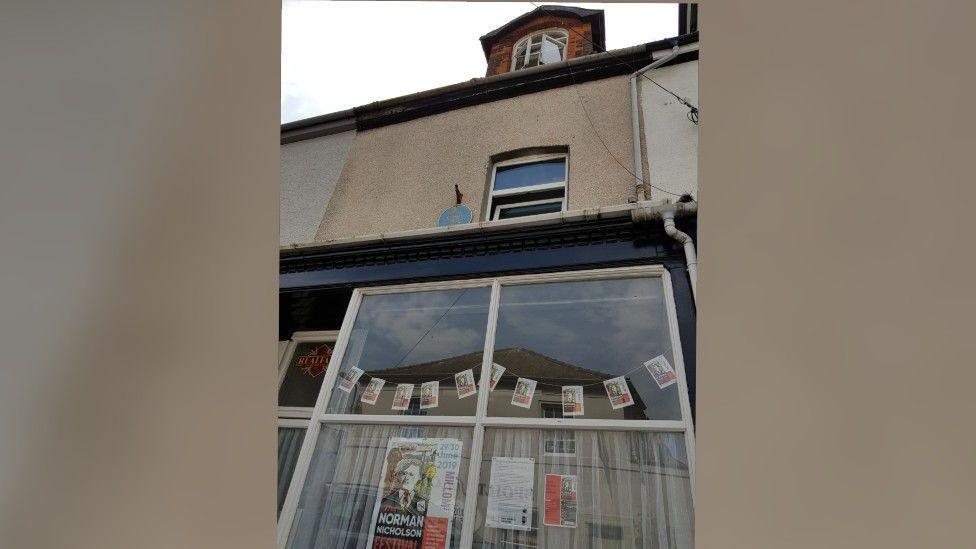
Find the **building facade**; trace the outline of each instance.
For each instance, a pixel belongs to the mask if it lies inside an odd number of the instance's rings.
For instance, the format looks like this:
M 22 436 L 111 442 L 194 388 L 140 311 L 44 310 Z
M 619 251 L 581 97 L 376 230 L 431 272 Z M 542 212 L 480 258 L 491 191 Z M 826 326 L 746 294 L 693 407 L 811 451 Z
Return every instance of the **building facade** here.
M 544 5 L 480 37 L 487 65 L 486 77 L 282 126 L 282 240 L 280 285 L 279 444 L 279 547 L 623 547 L 692 547 L 693 541 L 696 232 L 698 32 L 686 15 L 676 38 L 606 52 L 602 11 Z

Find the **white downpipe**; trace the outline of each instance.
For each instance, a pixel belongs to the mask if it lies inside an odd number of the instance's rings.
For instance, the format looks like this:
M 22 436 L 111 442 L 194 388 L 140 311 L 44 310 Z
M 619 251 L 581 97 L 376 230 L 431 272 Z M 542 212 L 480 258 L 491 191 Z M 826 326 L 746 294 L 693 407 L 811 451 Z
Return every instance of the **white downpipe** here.
M 683 244 L 687 267 L 687 270 L 690 281 L 693 298 L 697 304 L 696 285 L 697 287 L 697 258 L 695 246 L 691 237 L 685 233 L 677 229 L 674 222 L 675 212 L 672 208 L 662 212 L 665 232 L 674 239 Z
M 643 171 L 643 165 L 641 148 L 638 91 L 637 80 L 643 72 L 653 69 L 675 58 L 679 53 L 679 48 L 676 44 L 670 53 L 633 73 L 630 78 L 631 96 L 632 134 L 636 196 L 638 203 L 647 200 L 649 191 Z

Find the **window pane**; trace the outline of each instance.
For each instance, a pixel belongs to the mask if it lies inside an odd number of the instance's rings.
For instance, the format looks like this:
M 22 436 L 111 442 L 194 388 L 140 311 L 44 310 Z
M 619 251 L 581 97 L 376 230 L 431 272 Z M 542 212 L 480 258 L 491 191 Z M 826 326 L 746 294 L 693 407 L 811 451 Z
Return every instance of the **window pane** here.
M 313 342 L 304 342 L 298 344 L 286 371 L 279 391 L 278 402 L 279 406 L 310 407 L 314 406 L 330 359 L 334 343 Z
M 278 436 L 277 510 L 279 515 L 292 477 L 305 432 L 305 428 L 278 427 Z
M 474 537 L 474 547 L 609 547 L 693 548 L 693 512 L 688 458 L 682 433 L 571 431 L 572 445 L 565 445 L 566 431 L 554 437 L 551 431 L 531 429 L 486 429 L 479 482 L 477 516 Z M 493 458 L 530 458 L 535 461 L 511 466 L 507 477 L 491 478 Z M 503 484 L 524 476 L 531 478 L 521 485 L 532 486 L 531 498 L 528 491 L 521 491 L 521 497 Z M 492 526 L 486 526 L 489 494 L 493 492 L 500 495 L 494 498 Z M 547 481 L 552 498 L 547 510 L 546 502 Z M 526 519 L 522 528 L 522 508 Z M 568 490 L 560 493 L 564 483 Z M 515 503 L 507 509 L 505 503 Z M 520 508 L 527 500 L 530 504 Z
M 400 293 L 364 296 L 340 369 L 339 379 L 333 388 L 327 412 L 380 415 L 474 415 L 477 398 L 476 394 L 459 398 L 454 375 L 471 369 L 475 380 L 480 376 L 491 287 Z M 393 409 L 395 393 L 399 384 L 413 384 L 413 389 L 403 410 Z M 421 406 L 422 384 L 438 381 L 436 405 Z M 343 378 L 355 372 L 354 367 L 364 372 L 347 391 L 343 389 Z M 371 380 L 378 378 L 384 382 L 373 398 L 366 392 Z
M 522 206 L 517 206 L 501 209 L 499 215 L 499 219 L 505 219 L 546 213 L 559 212 L 562 210 L 562 202 L 547 203 Z
M 497 416 L 545 417 L 549 407 L 562 408 L 562 386 L 582 386 L 582 413 L 571 417 L 590 419 L 630 419 L 681 420 L 677 383 L 664 381 L 659 385 L 644 363 L 663 354 L 672 369 L 674 364 L 661 278 L 657 277 L 513 285 L 504 285 L 501 290 L 496 336 L 492 361 L 507 369 L 489 398 L 488 414 Z M 627 384 L 619 390 L 629 392 L 631 399 L 620 402 L 614 410 L 603 382 L 624 375 Z M 511 404 L 519 377 L 536 381 L 536 387 L 527 407 Z
M 400 454 L 392 451 L 388 458 L 388 443 L 394 437 L 414 439 L 444 439 L 451 443 L 461 442 L 461 460 L 456 465 L 456 476 L 453 519 L 447 532 L 450 536 L 450 547 L 459 547 L 465 489 L 470 456 L 471 429 L 456 427 L 400 426 L 384 425 L 325 425 L 319 435 L 296 513 L 288 546 L 292 548 L 364 548 L 374 526 L 373 513 L 382 481 L 384 493 L 396 491 L 387 487 L 396 485 L 392 474 L 401 460 L 408 469 L 412 459 L 428 464 L 430 454 L 419 452 Z M 407 508 L 419 513 L 428 505 L 419 503 L 427 493 L 424 487 L 425 477 L 423 473 L 413 484 Z M 415 478 L 417 472 L 401 469 L 405 474 L 396 477 L 401 484 L 409 484 L 408 478 Z M 383 479 L 384 464 L 389 478 Z M 434 501 L 435 495 L 433 490 L 428 496 Z
M 560 46 L 556 43 L 548 39 L 542 41 L 542 63 L 554 63 L 562 60 L 562 52 Z
M 561 182 L 565 181 L 565 157 L 551 160 L 510 166 L 504 166 L 496 168 L 493 190 L 502 190 L 541 184 Z

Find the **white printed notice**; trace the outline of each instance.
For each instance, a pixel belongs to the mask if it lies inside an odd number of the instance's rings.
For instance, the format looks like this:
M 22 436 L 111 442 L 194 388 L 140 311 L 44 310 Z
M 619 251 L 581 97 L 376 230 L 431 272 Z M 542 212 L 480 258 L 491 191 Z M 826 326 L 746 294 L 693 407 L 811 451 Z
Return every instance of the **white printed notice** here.
M 676 374 L 674 369 L 664 355 L 660 355 L 644 363 L 645 367 L 652 376 L 660 389 L 663 389 L 677 382 Z
M 375 549 L 443 549 L 450 546 L 461 458 L 462 442 L 456 439 L 436 438 L 392 438 L 388 444 L 369 530 L 369 538 L 365 546 Z
M 349 393 L 356 385 L 360 377 L 364 371 L 354 366 L 349 370 L 339 373 L 339 388 L 343 391 Z
M 487 510 L 485 525 L 492 528 L 527 531 L 532 529 L 534 473 L 535 459 L 529 458 L 493 457 L 491 468 L 488 492 Z

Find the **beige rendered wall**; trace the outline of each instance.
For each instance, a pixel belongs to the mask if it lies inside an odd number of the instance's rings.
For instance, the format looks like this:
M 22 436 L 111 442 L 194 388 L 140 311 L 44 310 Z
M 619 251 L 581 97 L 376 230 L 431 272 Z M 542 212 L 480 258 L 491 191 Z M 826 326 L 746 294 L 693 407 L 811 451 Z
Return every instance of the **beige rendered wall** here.
M 649 183 L 655 187 L 650 189 L 650 199 L 655 202 L 667 199 L 673 201 L 680 195 L 687 193 L 698 199 L 698 127 L 687 118 L 688 108 L 678 102 L 675 98 L 646 79 L 639 79 L 645 147 L 644 151 Z M 698 80 L 699 62 L 695 60 L 648 71 L 647 76 L 699 107 Z M 664 193 L 661 189 L 665 189 L 673 194 Z
M 434 227 L 440 213 L 455 203 L 454 184 L 458 184 L 477 222 L 482 219 L 490 156 L 523 147 L 564 145 L 569 147 L 568 206 L 569 210 L 625 203 L 634 192 L 633 177 L 609 156 L 580 107 L 581 96 L 595 128 L 615 157 L 630 170 L 633 163 L 631 136 L 629 84 L 627 75 L 589 82 L 575 86 L 569 86 L 452 111 L 358 133 L 348 154 L 315 240 L 325 241 L 362 235 Z

